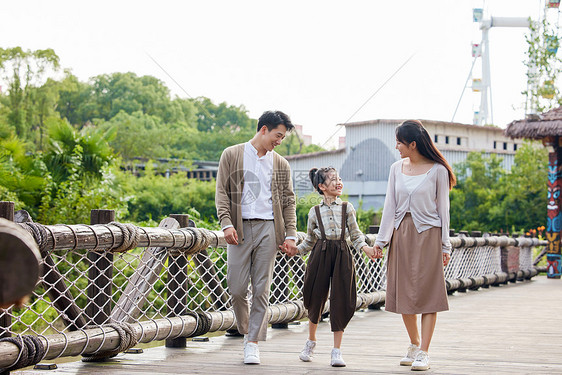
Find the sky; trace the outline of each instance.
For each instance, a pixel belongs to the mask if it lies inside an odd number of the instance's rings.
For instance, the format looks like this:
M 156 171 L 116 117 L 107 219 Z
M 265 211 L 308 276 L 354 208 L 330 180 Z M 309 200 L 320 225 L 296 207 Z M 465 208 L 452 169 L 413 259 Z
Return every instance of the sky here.
M 176 0 L 146 1 L 4 0 L 0 4 L 0 47 L 7 48 L 18 46 L 31 50 L 52 48 L 60 58 L 61 67 L 70 69 L 83 82 L 96 75 L 124 72 L 155 76 L 166 84 L 174 97 L 207 97 L 218 103 L 245 107 L 250 117 L 257 118 L 266 110 L 275 109 L 283 111 L 317 144 L 333 148 L 338 137 L 345 135 L 344 123 L 380 119 L 404 119 L 411 118 L 472 123 L 474 111 L 479 109 L 479 95 L 464 87 L 472 66 L 471 45 L 481 40 L 481 32 L 472 18 L 472 8 L 483 8 L 485 17 L 538 17 L 544 0 L 367 0 L 363 1 L 301 0 L 270 1 L 266 0 Z M 489 31 L 493 119 L 494 124 L 503 128 L 511 121 L 524 118 L 525 97 L 520 93 L 526 89 L 526 28 L 493 28 Z M 471 76 L 481 77 L 479 60 Z M 557 10 L 549 10 L 551 16 L 557 18 Z

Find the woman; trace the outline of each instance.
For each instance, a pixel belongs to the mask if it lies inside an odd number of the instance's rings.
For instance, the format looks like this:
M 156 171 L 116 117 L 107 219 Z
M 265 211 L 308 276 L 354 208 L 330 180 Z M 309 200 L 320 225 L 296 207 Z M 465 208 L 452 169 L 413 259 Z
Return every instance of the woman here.
M 400 361 L 400 365 L 410 365 L 412 370 L 425 370 L 430 369 L 428 351 L 435 326 L 438 311 L 448 311 L 448 305 L 443 268 L 450 260 L 451 248 L 449 237 L 449 191 L 456 183 L 456 178 L 449 164 L 433 143 L 427 131 L 418 120 L 407 120 L 396 128 L 396 148 L 402 158 L 391 166 L 388 185 L 380 228 L 376 243 L 376 249 L 380 250 L 389 244 L 387 259 L 387 284 L 385 310 L 401 314 L 410 340 L 410 344 L 406 356 Z M 421 314 L 421 342 L 417 322 L 417 314 Z

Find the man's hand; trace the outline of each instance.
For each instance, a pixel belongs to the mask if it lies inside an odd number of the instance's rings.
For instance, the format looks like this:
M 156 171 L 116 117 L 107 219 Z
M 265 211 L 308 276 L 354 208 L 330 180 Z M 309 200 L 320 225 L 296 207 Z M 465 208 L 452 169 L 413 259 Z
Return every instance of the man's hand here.
M 224 232 L 224 237 L 227 243 L 233 245 L 238 245 L 238 238 L 237 233 L 234 227 L 230 227 L 225 229 L 224 228 L 223 234 Z
M 365 253 L 369 259 L 374 260 L 372 261 L 376 260 L 375 251 L 373 247 L 365 246 L 363 246 L 362 249 Z
M 295 240 L 290 239 L 286 239 L 283 244 L 279 246 L 282 252 L 283 252 L 289 256 L 293 256 L 297 254 L 298 252 L 296 245 Z

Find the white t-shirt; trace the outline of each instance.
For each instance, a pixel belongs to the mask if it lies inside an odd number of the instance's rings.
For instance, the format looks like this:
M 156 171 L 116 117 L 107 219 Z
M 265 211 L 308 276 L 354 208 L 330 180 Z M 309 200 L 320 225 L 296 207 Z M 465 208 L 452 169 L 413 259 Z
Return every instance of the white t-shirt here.
M 273 220 L 273 211 L 271 185 L 273 170 L 273 153 L 269 151 L 262 157 L 258 157 L 258 150 L 249 142 L 245 143 L 244 158 L 244 182 L 241 203 L 241 213 L 243 219 L 262 219 Z
M 410 194 L 411 193 L 416 189 L 419 185 L 424 180 L 427 173 L 423 173 L 425 174 L 418 175 L 414 175 L 412 176 L 403 174 L 405 187 L 406 187 Z

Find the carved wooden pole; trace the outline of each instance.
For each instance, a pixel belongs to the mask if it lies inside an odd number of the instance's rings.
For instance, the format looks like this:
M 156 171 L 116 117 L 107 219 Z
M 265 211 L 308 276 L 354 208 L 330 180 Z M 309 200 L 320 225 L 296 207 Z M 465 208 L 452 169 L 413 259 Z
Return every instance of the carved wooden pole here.
M 560 205 L 561 201 L 560 194 L 562 186 L 562 148 L 560 145 L 561 137 L 548 137 L 543 140 L 544 146 L 551 146 L 551 151 L 549 152 L 548 185 L 547 225 L 546 232 L 546 236 L 548 241 L 547 264 L 547 278 L 561 278 L 562 261 L 560 241 L 561 240 L 562 220 L 562 213 L 560 209 Z
M 92 323 L 101 324 L 106 323 L 111 313 L 111 301 L 113 278 L 113 263 L 114 255 L 110 252 L 95 252 L 89 251 L 87 256 L 91 263 L 88 272 L 90 283 L 87 290 L 88 296 L 88 304 L 86 308 L 86 313 Z M 92 210 L 90 220 L 91 225 L 100 224 L 107 224 L 115 220 L 115 210 Z

